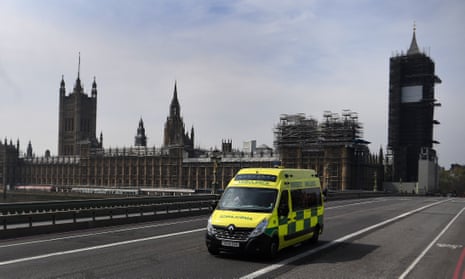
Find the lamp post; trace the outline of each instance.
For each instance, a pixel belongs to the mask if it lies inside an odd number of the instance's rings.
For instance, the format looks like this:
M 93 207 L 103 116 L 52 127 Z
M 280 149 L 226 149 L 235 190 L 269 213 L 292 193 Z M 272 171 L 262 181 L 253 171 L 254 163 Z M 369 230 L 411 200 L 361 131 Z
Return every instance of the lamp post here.
M 221 159 L 221 156 L 219 156 L 219 151 L 215 149 L 212 153 L 211 155 L 211 159 L 213 163 L 213 176 L 212 189 L 211 193 L 215 195 L 218 187 L 217 172 L 217 171 L 219 163 Z
M 0 181 L 3 185 L 3 199 L 6 200 L 7 196 L 7 181 L 6 177 L 7 167 L 7 163 L 6 144 L 5 146 L 3 160 L 2 180 L 3 181 Z

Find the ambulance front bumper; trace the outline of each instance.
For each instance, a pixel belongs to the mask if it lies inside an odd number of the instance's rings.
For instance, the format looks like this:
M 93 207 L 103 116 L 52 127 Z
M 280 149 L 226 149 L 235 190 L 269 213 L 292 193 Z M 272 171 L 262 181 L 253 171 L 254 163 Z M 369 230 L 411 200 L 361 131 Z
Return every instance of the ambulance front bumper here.
M 234 233 L 229 236 L 221 233 L 212 233 L 206 232 L 206 244 L 209 249 L 213 250 L 226 252 L 231 253 L 258 254 L 262 254 L 267 252 L 270 246 L 271 238 L 264 233 L 252 238 L 246 237 L 245 238 L 237 237 Z M 216 228 L 215 231 L 219 231 Z

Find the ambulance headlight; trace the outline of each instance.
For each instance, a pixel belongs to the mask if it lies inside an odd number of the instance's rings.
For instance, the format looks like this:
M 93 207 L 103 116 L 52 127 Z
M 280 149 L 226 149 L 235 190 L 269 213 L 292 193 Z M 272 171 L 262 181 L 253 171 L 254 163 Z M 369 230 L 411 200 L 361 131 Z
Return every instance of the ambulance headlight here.
M 215 230 L 211 222 L 212 222 L 212 217 L 210 216 L 208 220 L 207 227 L 207 233 L 210 235 L 214 235 L 215 231 Z
M 268 219 L 264 218 L 251 233 L 249 236 L 250 238 L 258 236 L 265 232 L 266 229 L 268 225 Z

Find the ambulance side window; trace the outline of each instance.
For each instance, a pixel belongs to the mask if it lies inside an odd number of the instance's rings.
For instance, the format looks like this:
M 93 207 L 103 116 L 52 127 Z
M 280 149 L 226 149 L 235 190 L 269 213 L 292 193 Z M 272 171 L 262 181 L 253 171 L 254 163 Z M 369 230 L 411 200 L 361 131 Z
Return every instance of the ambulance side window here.
M 320 188 L 319 188 L 315 191 L 316 193 L 317 206 L 322 206 L 322 194 L 320 190 Z
M 287 190 L 283 190 L 281 194 L 281 198 L 279 204 L 278 211 L 278 215 L 281 216 L 288 216 L 289 212 L 288 196 L 288 192 Z
M 294 211 L 303 210 L 316 207 L 321 205 L 321 195 L 319 189 L 313 188 L 309 188 L 307 189 L 300 189 L 292 190 L 291 192 L 291 196 L 293 209 Z

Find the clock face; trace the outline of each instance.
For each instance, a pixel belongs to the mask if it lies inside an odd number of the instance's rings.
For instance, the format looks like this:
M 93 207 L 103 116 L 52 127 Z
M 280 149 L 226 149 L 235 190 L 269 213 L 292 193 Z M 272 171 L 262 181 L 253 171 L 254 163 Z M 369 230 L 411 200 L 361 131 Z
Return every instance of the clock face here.
M 416 86 L 405 86 L 401 88 L 401 102 L 404 103 L 420 102 L 423 98 L 423 87 L 422 85 L 418 85 Z

